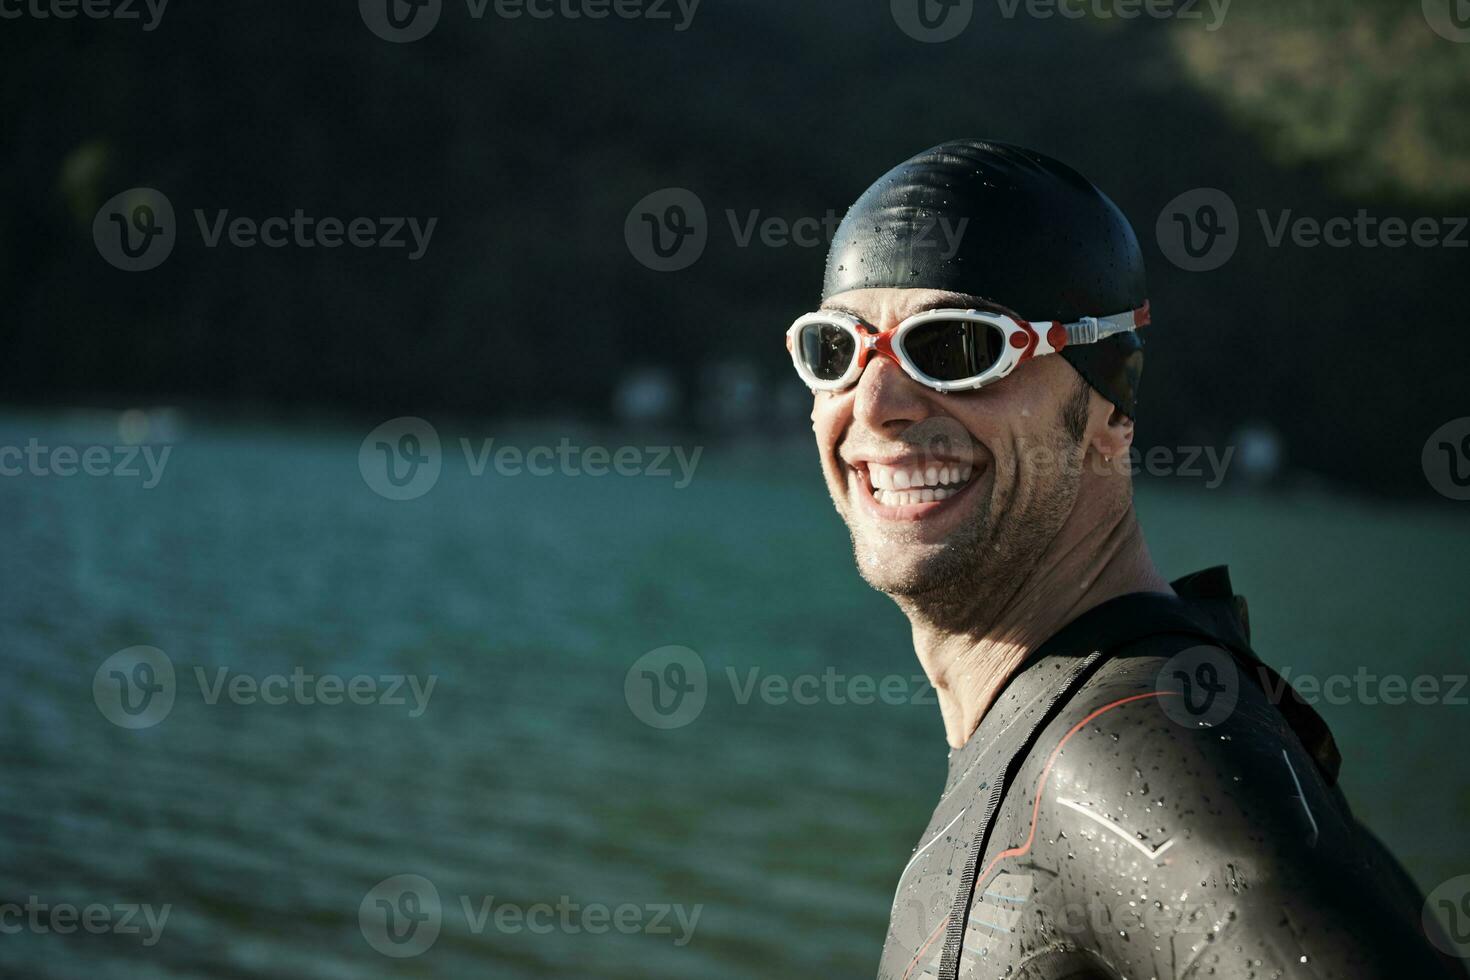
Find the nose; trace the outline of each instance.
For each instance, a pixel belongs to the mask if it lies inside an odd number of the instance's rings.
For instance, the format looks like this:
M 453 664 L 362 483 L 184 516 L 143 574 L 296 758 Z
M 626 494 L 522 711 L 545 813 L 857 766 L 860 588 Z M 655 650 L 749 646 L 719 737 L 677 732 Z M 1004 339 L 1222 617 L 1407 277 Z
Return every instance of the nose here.
M 853 410 L 853 419 L 877 432 L 890 433 L 899 432 L 933 414 L 928 399 L 928 390 L 907 376 L 899 365 L 889 357 L 871 357 L 855 387 Z

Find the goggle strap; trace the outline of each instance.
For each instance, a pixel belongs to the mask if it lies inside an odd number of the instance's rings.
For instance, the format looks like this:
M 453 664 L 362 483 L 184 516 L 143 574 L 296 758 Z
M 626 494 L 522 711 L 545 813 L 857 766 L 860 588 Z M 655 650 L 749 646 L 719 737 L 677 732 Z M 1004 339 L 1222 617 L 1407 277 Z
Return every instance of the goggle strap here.
M 1102 317 L 1084 317 L 1078 321 L 1064 325 L 1067 336 L 1067 345 L 1090 344 L 1115 335 L 1133 331 L 1150 322 L 1149 305 L 1146 301 L 1143 306 L 1135 310 Z

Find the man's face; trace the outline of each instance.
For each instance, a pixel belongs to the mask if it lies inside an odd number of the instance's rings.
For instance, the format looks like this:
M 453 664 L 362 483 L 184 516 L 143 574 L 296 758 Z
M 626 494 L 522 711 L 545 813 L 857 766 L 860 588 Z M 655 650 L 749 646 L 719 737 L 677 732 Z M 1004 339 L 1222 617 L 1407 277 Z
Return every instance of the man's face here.
M 976 391 L 942 394 L 915 382 L 888 358 L 872 357 L 857 384 L 844 392 L 816 392 L 812 417 L 826 481 L 834 503 L 850 530 L 859 571 L 873 587 L 896 596 L 958 597 L 981 594 L 1009 594 L 1032 569 L 1070 513 L 1077 496 L 1083 450 L 1080 431 L 1087 417 L 1088 394 L 1074 370 L 1061 357 L 1045 356 L 1023 363 L 1007 378 Z M 972 298 L 926 289 L 862 289 L 833 296 L 823 308 L 843 309 L 882 331 L 923 310 L 938 308 L 987 308 Z

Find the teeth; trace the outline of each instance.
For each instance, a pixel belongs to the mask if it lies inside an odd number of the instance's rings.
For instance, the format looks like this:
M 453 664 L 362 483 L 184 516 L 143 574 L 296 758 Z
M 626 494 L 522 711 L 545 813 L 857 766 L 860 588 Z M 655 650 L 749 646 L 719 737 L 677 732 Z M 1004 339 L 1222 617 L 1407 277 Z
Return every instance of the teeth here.
M 959 486 L 969 481 L 973 467 L 968 465 L 952 464 L 944 466 L 932 466 L 907 470 L 878 466 L 870 466 L 867 471 L 870 484 L 874 489 L 901 491 L 912 489 L 933 489 L 943 486 Z
M 971 478 L 973 466 L 955 463 L 942 466 L 935 465 L 907 470 L 882 466 L 868 466 L 867 477 L 875 499 L 884 506 L 903 506 L 944 500 L 958 492 Z
M 926 488 L 917 490 L 898 491 L 874 489 L 874 496 L 878 503 L 887 507 L 895 507 L 941 501 L 957 493 L 958 489 L 940 488 Z

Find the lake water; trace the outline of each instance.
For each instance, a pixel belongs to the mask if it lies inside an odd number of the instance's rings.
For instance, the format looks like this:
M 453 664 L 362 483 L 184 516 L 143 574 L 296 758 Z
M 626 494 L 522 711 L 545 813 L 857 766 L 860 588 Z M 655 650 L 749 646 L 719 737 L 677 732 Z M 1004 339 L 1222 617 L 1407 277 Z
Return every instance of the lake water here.
M 0 974 L 31 977 L 659 977 L 872 976 L 896 879 L 939 794 L 947 755 L 936 708 L 923 704 L 794 703 L 741 697 L 752 677 L 896 675 L 904 686 L 917 671 L 904 622 L 892 604 L 861 584 L 806 447 L 707 446 L 687 487 L 674 477 L 472 476 L 457 439 L 532 447 L 570 434 L 442 424 L 443 473 L 423 497 L 395 502 L 372 491 L 358 470 L 362 432 L 196 427 L 180 431 L 157 487 L 136 476 L 1 476 L 0 727 L 7 773 L 0 785 L 0 904 L 95 907 L 120 927 L 129 905 L 169 914 L 153 934 L 141 910 L 123 927 L 0 934 Z M 1465 594 L 1470 522 L 1456 509 L 1385 506 L 1322 494 L 1243 495 L 1180 480 L 1142 488 L 1138 506 L 1159 564 L 1170 576 L 1226 561 L 1250 605 L 1258 651 L 1296 673 L 1464 674 L 1470 610 Z M 1426 888 L 1470 869 L 1467 705 L 1320 704 L 1342 743 L 1348 797 Z M 709 673 L 705 707 L 688 725 L 663 731 L 640 721 L 625 698 L 624 681 L 639 656 L 670 644 L 695 650 Z M 148 728 L 125 729 L 106 718 L 93 680 L 110 654 L 144 644 L 161 650 L 174 674 L 172 709 Z M 422 875 L 438 895 L 438 938 L 417 956 L 380 954 L 363 916 L 431 914 L 373 889 L 394 875 Z M 214 686 L 296 674 L 379 684 L 372 703 L 267 703 Z M 12 416 L 0 423 L 0 446 L 114 444 L 118 429 L 110 420 Z M 406 687 L 384 704 L 392 676 L 435 682 L 419 714 Z M 572 443 L 646 446 L 648 438 L 582 432 Z

